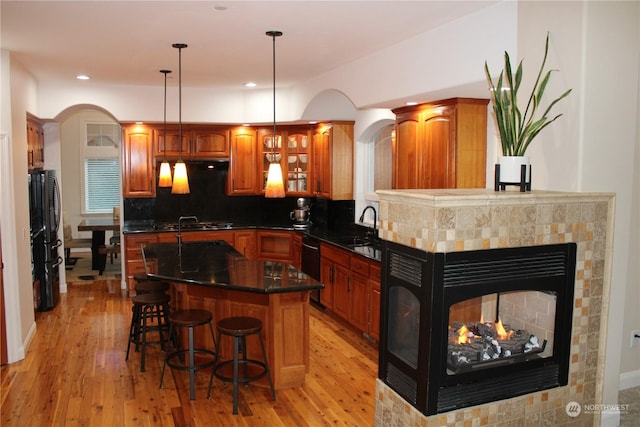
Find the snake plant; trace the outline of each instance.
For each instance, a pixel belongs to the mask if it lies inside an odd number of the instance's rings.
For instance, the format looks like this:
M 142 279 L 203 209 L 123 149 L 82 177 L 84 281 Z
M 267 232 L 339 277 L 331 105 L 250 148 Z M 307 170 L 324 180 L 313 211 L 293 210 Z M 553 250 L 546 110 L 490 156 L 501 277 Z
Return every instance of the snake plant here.
M 518 105 L 518 94 L 523 74 L 521 59 L 514 76 L 512 70 L 509 54 L 505 50 L 504 59 L 504 68 L 500 73 L 495 86 L 487 64 L 485 61 L 485 74 L 490 87 L 494 113 L 499 131 L 503 156 L 523 156 L 530 144 L 540 131 L 563 115 L 561 113 L 550 119 L 549 112 L 561 100 L 569 95 L 571 88 L 554 100 L 539 117 L 536 116 L 539 111 L 540 103 L 552 73 L 557 70 L 544 71 L 547 58 L 549 42 L 549 34 L 547 33 L 544 56 L 534 85 L 523 115 Z

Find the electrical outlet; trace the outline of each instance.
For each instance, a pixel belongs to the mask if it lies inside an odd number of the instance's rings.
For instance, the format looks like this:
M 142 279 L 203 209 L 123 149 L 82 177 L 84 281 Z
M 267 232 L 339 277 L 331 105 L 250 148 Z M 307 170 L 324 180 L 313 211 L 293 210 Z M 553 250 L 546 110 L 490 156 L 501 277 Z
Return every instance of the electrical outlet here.
M 638 330 L 632 330 L 631 332 L 630 345 L 631 348 L 635 348 L 638 347 L 640 340 L 640 331 Z

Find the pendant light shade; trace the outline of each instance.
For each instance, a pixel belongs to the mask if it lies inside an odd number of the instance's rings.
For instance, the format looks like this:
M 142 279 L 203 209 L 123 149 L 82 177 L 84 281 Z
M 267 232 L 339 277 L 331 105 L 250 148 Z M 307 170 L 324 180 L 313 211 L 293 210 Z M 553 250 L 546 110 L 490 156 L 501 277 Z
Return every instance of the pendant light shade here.
M 181 43 L 176 43 L 171 46 L 179 50 L 179 68 L 178 72 L 179 80 L 179 136 L 178 140 L 179 144 L 179 159 L 175 165 L 172 189 L 171 194 L 189 194 L 190 192 L 186 166 L 181 157 L 182 141 L 182 95 L 181 72 L 181 52 L 183 48 L 187 48 L 187 44 Z
M 276 84 L 275 73 L 276 69 L 275 60 L 275 43 L 276 37 L 280 37 L 284 34 L 280 31 L 267 31 L 265 35 L 272 37 L 273 43 L 273 127 L 273 134 L 272 138 L 273 154 L 269 167 L 265 192 L 265 198 L 281 198 L 285 197 L 285 193 L 281 166 L 279 162 L 275 161 L 275 150 L 277 138 L 276 133 Z
M 166 103 L 167 81 L 167 74 L 172 72 L 170 70 L 160 70 L 160 72 L 164 74 L 164 122 L 163 145 L 163 161 L 160 166 L 158 187 L 172 187 L 172 180 L 171 171 L 169 163 L 166 158 Z

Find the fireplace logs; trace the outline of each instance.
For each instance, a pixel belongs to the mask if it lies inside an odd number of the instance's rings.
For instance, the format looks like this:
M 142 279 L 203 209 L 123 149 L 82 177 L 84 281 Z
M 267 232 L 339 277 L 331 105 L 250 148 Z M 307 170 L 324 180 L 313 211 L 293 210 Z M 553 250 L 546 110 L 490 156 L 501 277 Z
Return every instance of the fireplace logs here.
M 453 326 L 448 329 L 448 349 L 447 368 L 449 374 L 456 374 L 484 367 L 495 366 L 496 362 L 507 364 L 514 363 L 524 356 L 543 352 L 546 346 L 546 339 L 541 345 L 537 336 L 531 334 L 525 329 L 512 330 L 508 324 L 503 325 L 501 321 L 497 323 L 483 322 L 460 322 L 454 321 Z

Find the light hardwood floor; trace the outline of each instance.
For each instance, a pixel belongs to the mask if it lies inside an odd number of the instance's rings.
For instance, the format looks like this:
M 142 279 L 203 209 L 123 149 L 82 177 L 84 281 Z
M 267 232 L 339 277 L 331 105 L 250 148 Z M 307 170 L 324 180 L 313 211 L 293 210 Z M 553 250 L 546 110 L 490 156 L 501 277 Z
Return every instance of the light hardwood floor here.
M 146 373 L 139 372 L 139 353 L 132 352 L 128 362 L 125 357 L 132 302 L 119 288 L 120 282 L 116 280 L 102 280 L 93 282 L 73 282 L 55 310 L 37 314 L 37 331 L 24 360 L 1 368 L 1 426 L 214 426 L 368 426 L 373 424 L 375 379 L 377 375 L 377 350 L 361 336 L 318 310 L 311 309 L 311 368 L 302 387 L 277 391 L 277 401 L 271 401 L 268 390 L 251 385 L 239 389 L 239 415 L 232 415 L 231 385 L 215 380 L 211 400 L 205 399 L 210 370 L 197 372 L 196 401 L 189 401 L 188 372 L 167 370 L 163 389 L 158 389 L 163 355 L 155 346 L 148 352 Z

